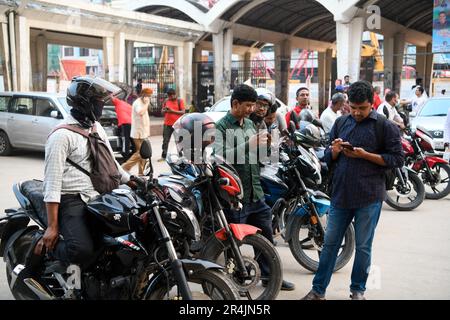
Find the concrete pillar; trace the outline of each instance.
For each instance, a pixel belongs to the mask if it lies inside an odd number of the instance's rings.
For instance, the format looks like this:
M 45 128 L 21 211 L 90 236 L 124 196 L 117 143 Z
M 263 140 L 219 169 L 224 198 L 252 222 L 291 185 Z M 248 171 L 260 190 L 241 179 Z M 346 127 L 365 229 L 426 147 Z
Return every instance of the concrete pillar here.
M 336 21 L 337 31 L 336 30 L 337 38 L 337 54 L 338 76 L 339 79 L 343 79 L 346 75 L 350 76 L 352 82 L 358 81 L 360 76 L 361 56 L 362 37 L 364 30 L 365 19 L 358 17 L 347 23 Z
M 33 71 L 33 90 L 40 91 L 47 91 L 47 62 L 48 58 L 47 49 L 47 38 L 41 34 L 36 37 L 35 44 L 35 49 L 32 56 L 34 56 L 35 64 L 33 62 L 33 68 L 35 68 Z
M 7 91 L 11 91 L 12 89 L 11 68 L 10 67 L 10 52 L 9 41 L 8 26 L 6 23 L 2 23 L 0 33 L 1 31 L 1 44 L 0 42 L 1 53 L 3 64 L 4 89 Z
M 185 94 L 184 98 L 186 105 L 190 105 L 193 100 L 193 60 L 194 42 L 185 42 L 184 47 L 183 63 L 184 69 L 184 84 Z
M 16 55 L 18 70 L 18 91 L 30 91 L 31 87 L 31 65 L 30 42 L 30 28 L 27 21 L 27 18 L 22 16 L 17 16 L 15 21 L 16 33 Z
M 319 74 L 319 112 L 321 113 L 327 108 L 330 95 L 331 74 L 332 62 L 332 52 L 331 48 L 325 52 L 319 52 L 319 64 L 318 68 Z
M 416 60 L 416 67 L 417 77 L 423 79 L 423 83 L 428 94 L 431 95 L 431 89 L 432 71 L 433 61 L 432 44 L 429 44 L 425 47 L 417 47 Z
M 199 86 L 198 87 L 199 75 L 199 66 L 202 61 L 202 49 L 203 48 L 198 45 L 196 45 L 193 50 L 193 55 L 192 74 L 192 84 L 193 100 L 194 100 L 197 107 L 199 107 L 200 102 L 198 98 Z
M 385 37 L 384 40 L 384 88 L 387 89 L 387 88 L 391 89 L 393 88 L 394 78 L 394 38 L 390 37 L 392 38 Z
M 403 65 L 405 46 L 405 34 L 399 33 L 394 36 L 394 41 L 393 45 L 394 49 L 393 70 L 393 90 L 400 94 L 401 90 L 401 81 L 402 77 Z
M 184 46 L 178 46 L 176 47 L 175 48 L 175 59 L 176 81 L 176 87 L 179 98 L 180 96 L 183 100 L 184 99 L 186 98 L 186 94 L 184 84 L 185 86 L 185 66 L 183 65 L 184 59 Z
M 114 37 L 114 72 L 113 77 L 114 81 L 125 82 L 125 71 L 126 59 L 125 38 L 125 34 L 122 32 L 117 32 Z
M 223 93 L 226 97 L 230 94 L 231 84 L 231 66 L 232 60 L 233 38 L 233 31 L 231 28 L 224 31 L 224 38 L 223 61 L 224 65 L 223 74 L 224 79 L 223 84 Z
M 213 41 L 214 63 L 214 84 L 215 102 L 219 100 L 224 97 L 223 84 L 224 79 L 223 76 L 224 63 L 223 59 L 223 55 L 224 35 L 222 31 L 217 34 L 213 34 Z
M 126 53 L 126 80 L 127 84 L 133 86 L 133 70 L 134 50 L 134 42 L 132 41 L 126 41 L 125 45 Z
M 112 37 L 104 37 L 103 40 L 103 58 L 104 72 L 104 76 L 105 80 L 110 81 L 114 81 L 114 38 Z
M 275 94 L 280 100 L 286 104 L 288 104 L 289 98 L 289 78 L 290 74 L 291 54 L 292 49 L 291 46 L 291 40 L 285 39 L 275 45 Z
M 246 51 L 244 57 L 244 81 L 247 81 L 251 76 L 251 63 L 252 55 L 250 51 Z

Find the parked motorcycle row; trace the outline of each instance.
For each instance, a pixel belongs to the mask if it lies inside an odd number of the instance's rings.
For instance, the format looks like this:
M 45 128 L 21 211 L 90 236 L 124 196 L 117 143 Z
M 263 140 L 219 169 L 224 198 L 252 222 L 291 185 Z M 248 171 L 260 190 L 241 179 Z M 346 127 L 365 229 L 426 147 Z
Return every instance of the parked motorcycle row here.
M 178 155 L 171 155 L 167 161 L 172 172 L 154 178 L 152 163 L 152 149 L 149 141 L 144 141 L 140 155 L 148 161 L 144 177 L 131 177 L 138 187 L 135 191 L 124 187 L 91 201 L 87 206 L 99 231 L 98 250 L 90 266 L 80 274 L 81 284 L 74 280 L 77 272 L 60 262 L 45 257 L 37 264 L 31 259 L 35 241 L 46 227 L 46 212 L 43 200 L 42 182 L 35 180 L 18 183 L 12 187 L 21 208 L 6 210 L 6 217 L 0 219 L 0 253 L 6 264 L 7 281 L 14 297 L 21 300 L 35 299 L 46 300 L 62 299 L 209 300 L 265 300 L 276 299 L 280 290 L 283 277 L 280 258 L 274 245 L 261 235 L 259 229 L 249 225 L 228 223 L 224 211 L 228 208 L 240 209 L 243 193 L 242 184 L 235 169 L 218 156 L 210 155 L 200 164 L 195 164 Z M 268 205 L 272 208 L 274 234 L 279 233 L 288 244 L 291 252 L 301 266 L 312 272 L 317 271 L 320 253 L 323 247 L 330 204 L 327 165 L 322 161 L 327 140 L 320 134 L 315 137 L 305 135 L 298 128 L 312 126 L 319 130 L 313 123 L 303 122 L 294 116 L 290 127 L 279 145 L 280 162 L 265 164 L 261 172 L 261 181 Z M 421 127 L 415 130 L 408 129 L 402 142 L 406 157 L 405 167 L 393 170 L 391 181 L 387 185 L 387 204 L 398 210 L 413 210 L 423 202 L 424 198 L 439 199 L 450 194 L 450 165 L 440 158 L 432 156 L 433 151 L 431 138 Z M 351 223 L 345 234 L 334 271 L 344 267 L 350 260 L 355 249 L 355 231 Z M 269 270 L 261 271 L 260 262 L 265 260 Z

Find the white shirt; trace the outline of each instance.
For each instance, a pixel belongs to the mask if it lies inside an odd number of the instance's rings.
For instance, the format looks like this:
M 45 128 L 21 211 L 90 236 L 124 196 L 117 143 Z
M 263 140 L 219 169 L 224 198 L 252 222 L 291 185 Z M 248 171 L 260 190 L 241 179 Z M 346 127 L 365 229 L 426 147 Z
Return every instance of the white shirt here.
M 329 134 L 337 118 L 341 115 L 339 111 L 336 113 L 333 111 L 331 107 L 328 107 L 322 114 L 320 118 L 321 121 L 324 129 L 325 133 Z
M 383 102 L 378 108 L 377 111 L 378 113 L 386 116 L 386 114 L 384 112 L 384 107 L 386 107 L 388 111 L 388 120 L 395 122 L 403 122 L 403 120 L 394 106 L 393 106 L 387 102 Z
M 138 98 L 133 104 L 132 117 L 132 123 L 131 128 L 130 137 L 136 139 L 144 139 L 150 136 L 150 120 L 149 115 L 147 111 L 141 115 L 139 114 L 145 106 L 142 100 L 142 98 Z
M 66 194 L 79 194 L 85 203 L 100 195 L 93 187 L 90 177 L 78 169 L 67 162 L 67 157 L 91 173 L 91 169 L 90 150 L 88 139 L 77 133 L 66 129 L 59 129 L 49 136 L 45 149 L 44 188 L 44 202 L 60 203 L 61 195 Z M 102 140 L 105 141 L 112 154 L 113 153 L 106 134 L 100 123 L 96 122 L 97 131 Z M 122 169 L 120 165 L 116 162 L 117 167 L 122 176 L 121 183 L 128 183 L 130 175 Z M 80 124 L 72 117 L 70 116 L 63 124 Z
M 418 112 L 423 105 L 427 102 L 428 98 L 427 98 L 424 93 L 421 97 L 417 97 L 416 94 L 412 99 L 412 111 L 416 113 Z

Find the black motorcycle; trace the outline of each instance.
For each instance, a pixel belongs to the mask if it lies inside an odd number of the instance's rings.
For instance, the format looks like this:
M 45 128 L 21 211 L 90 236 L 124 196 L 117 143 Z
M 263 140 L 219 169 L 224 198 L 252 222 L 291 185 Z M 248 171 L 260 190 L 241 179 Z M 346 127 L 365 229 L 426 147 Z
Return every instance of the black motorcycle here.
M 61 262 L 52 260 L 45 256 L 37 268 L 30 272 L 28 266 L 33 239 L 46 228 L 45 221 L 46 212 L 42 192 L 42 182 L 33 180 L 17 184 L 12 188 L 22 208 L 6 210 L 7 217 L 1 219 L 0 230 L 1 238 L 0 253 L 5 259 L 7 280 L 13 295 L 17 300 L 34 299 L 48 300 L 57 299 L 85 299 L 89 300 L 106 299 L 136 299 L 141 300 L 162 299 L 185 300 L 198 299 L 231 300 L 239 299 L 238 293 L 232 282 L 223 272 L 221 266 L 205 260 L 179 259 L 171 238 L 163 222 L 166 217 L 183 214 L 182 209 L 172 205 L 167 205 L 161 200 L 154 180 L 150 176 L 148 181 L 138 178 L 132 178 L 138 186 L 136 193 L 126 189 L 115 190 L 99 197 L 87 204 L 88 211 L 95 217 L 97 232 L 102 236 L 96 243 L 97 248 L 94 261 L 81 272 L 79 287 L 74 286 L 74 265 L 68 266 Z M 144 157 L 152 156 L 149 143 L 144 143 L 140 153 Z M 31 218 L 37 225 L 28 225 Z
M 272 244 L 261 234 L 259 229 L 249 225 L 239 224 L 229 224 L 224 213 L 225 208 L 239 208 L 242 197 L 242 185 L 235 169 L 219 157 L 211 157 L 202 164 L 194 164 L 181 157 L 173 155 L 168 158 L 168 163 L 172 170 L 172 174 L 160 176 L 158 180 L 161 187 L 165 194 L 167 202 L 182 205 L 186 212 L 192 213 L 192 219 L 196 219 L 199 223 L 198 237 L 194 240 L 193 238 L 186 238 L 185 224 L 182 217 L 167 221 L 168 229 L 173 230 L 174 240 L 178 247 L 185 249 L 184 256 L 192 256 L 213 261 L 225 266 L 225 270 L 236 285 L 242 297 L 251 300 L 271 300 L 276 298 L 280 290 L 283 277 L 280 257 Z M 266 259 L 270 270 L 268 278 L 263 279 L 258 262 L 260 258 Z M 261 286 L 260 280 L 265 280 L 265 286 Z

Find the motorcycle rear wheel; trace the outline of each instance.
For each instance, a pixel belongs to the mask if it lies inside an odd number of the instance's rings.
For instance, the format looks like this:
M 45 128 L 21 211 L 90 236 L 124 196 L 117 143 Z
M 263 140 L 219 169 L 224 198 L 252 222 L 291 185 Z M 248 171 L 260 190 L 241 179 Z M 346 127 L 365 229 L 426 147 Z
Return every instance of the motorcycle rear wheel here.
M 432 169 L 432 174 L 438 176 L 440 181 L 439 185 L 431 185 L 428 181 L 424 183 L 426 188 L 425 195 L 426 199 L 438 200 L 444 198 L 450 194 L 450 164 L 438 164 Z

